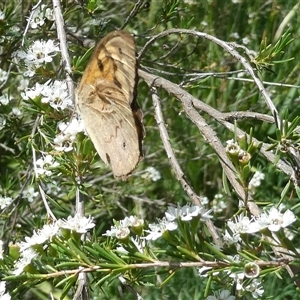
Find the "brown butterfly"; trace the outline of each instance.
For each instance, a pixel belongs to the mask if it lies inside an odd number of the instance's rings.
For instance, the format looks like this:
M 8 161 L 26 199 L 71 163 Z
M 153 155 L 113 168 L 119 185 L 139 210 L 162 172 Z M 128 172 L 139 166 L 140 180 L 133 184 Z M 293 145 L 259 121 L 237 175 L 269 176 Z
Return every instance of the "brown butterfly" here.
M 135 45 L 134 40 L 130 34 L 124 31 L 113 31 L 105 36 L 97 45 L 91 58 L 86 68 L 76 92 L 76 102 L 79 114 L 83 120 L 86 129 L 97 151 L 101 158 L 106 164 L 110 163 L 115 177 L 122 177 L 124 180 L 133 171 L 142 157 L 142 140 L 144 136 L 144 131 L 142 123 L 142 113 L 136 100 L 137 92 L 137 65 Z

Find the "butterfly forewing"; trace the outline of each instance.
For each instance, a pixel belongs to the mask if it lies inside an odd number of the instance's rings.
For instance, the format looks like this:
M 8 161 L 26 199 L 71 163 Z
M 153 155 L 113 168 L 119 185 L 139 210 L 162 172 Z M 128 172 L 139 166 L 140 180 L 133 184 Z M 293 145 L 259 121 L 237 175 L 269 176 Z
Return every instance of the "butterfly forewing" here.
M 76 93 L 78 111 L 84 122 L 87 131 L 94 145 L 102 160 L 106 163 L 110 163 L 115 177 L 119 177 L 126 178 L 135 168 L 142 156 L 141 146 L 144 133 L 142 122 L 142 114 L 136 101 L 137 67 L 134 39 L 127 32 L 121 31 L 114 31 L 103 38 L 97 46 L 92 56 L 84 73 Z

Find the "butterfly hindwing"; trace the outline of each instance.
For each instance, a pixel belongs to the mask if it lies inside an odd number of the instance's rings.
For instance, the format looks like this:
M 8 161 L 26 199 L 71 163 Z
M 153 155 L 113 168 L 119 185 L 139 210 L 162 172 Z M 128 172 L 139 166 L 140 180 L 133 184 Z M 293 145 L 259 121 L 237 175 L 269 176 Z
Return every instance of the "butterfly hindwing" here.
M 77 106 L 86 129 L 94 145 L 102 160 L 106 163 L 110 163 L 115 177 L 119 177 L 126 178 L 135 168 L 142 157 L 142 153 L 141 146 L 144 133 L 142 122 L 142 114 L 136 101 L 137 70 L 137 66 L 134 41 L 129 33 L 122 31 L 114 31 L 103 38 L 97 46 L 87 66 L 77 90 Z

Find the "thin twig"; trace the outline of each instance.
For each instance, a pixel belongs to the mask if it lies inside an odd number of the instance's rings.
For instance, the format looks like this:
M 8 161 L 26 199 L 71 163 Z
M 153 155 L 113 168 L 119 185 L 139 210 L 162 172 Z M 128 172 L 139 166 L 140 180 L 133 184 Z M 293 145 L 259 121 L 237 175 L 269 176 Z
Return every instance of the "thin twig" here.
M 140 294 L 136 291 L 135 291 L 133 287 L 127 282 L 123 276 L 119 276 L 119 279 L 122 284 L 137 298 L 135 299 L 142 300 L 144 299 L 139 295 Z
M 64 21 L 61 8 L 60 1 L 58 0 L 52 0 L 54 12 L 58 38 L 60 42 L 60 45 L 62 61 L 66 71 L 66 83 L 68 88 L 69 96 L 74 104 L 75 106 L 75 91 L 73 81 L 71 77 L 72 71 L 68 49 L 65 29 L 64 28 Z M 75 294 L 74 299 L 80 299 L 84 300 L 89 298 L 87 287 L 87 276 L 81 276 L 78 280 L 77 290 Z M 84 202 L 84 197 L 77 186 L 76 195 L 76 213 L 82 217 L 85 215 Z M 79 186 L 82 182 L 78 182 Z M 79 177 L 78 181 L 80 181 Z
M 60 42 L 60 47 L 63 65 L 64 65 L 66 72 L 66 82 L 68 89 L 69 95 L 74 104 L 75 102 L 75 93 L 73 81 L 71 77 L 72 71 L 68 49 L 66 37 L 66 33 L 64 27 L 64 22 L 60 4 L 60 0 L 52 0 L 54 12 L 58 38 Z
M 193 190 L 186 180 L 183 172 L 176 158 L 170 142 L 167 130 L 164 122 L 161 108 L 160 101 L 155 89 L 152 87 L 151 91 L 155 110 L 155 116 L 159 129 L 162 141 L 168 157 L 175 173 L 177 177 L 183 188 L 191 199 L 194 204 L 199 206 L 203 206 L 200 198 Z M 213 224 L 210 220 L 206 220 L 205 222 L 209 230 L 216 245 L 221 246 L 221 240 Z M 152 83 L 148 82 L 151 87 Z
M 138 13 L 140 10 L 140 9 L 144 3 L 144 0 L 139 0 L 134 6 L 130 13 L 126 19 L 124 23 L 120 29 L 124 29 L 129 23 Z
M 233 48 L 230 44 L 215 37 L 206 33 L 200 32 L 194 30 L 180 29 L 171 29 L 162 32 L 152 37 L 144 46 L 141 50 L 138 55 L 139 60 L 148 47 L 158 39 L 171 34 L 186 34 L 193 35 L 198 37 L 207 39 L 223 48 L 223 49 L 229 53 L 238 60 L 242 64 L 249 74 L 253 79 L 258 88 L 260 93 L 263 95 L 264 99 L 270 110 L 273 117 L 274 117 L 277 126 L 279 129 L 281 124 L 278 112 L 262 82 L 258 76 L 255 73 L 249 62 Z
M 30 23 L 31 20 L 34 14 L 35 10 L 39 7 L 42 2 L 42 0 L 39 0 L 37 4 L 32 7 L 31 13 L 28 19 L 27 18 L 27 22 L 26 27 L 24 31 L 22 40 L 21 45 L 24 46 L 25 38 L 26 35 L 29 29 Z

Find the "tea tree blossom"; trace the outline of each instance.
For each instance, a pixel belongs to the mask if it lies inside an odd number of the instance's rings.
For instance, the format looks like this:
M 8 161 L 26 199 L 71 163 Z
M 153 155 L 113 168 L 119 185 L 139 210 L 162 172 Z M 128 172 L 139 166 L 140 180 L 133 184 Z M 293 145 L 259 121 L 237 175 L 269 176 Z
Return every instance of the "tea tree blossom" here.
M 165 214 L 167 220 L 169 221 L 173 221 L 178 218 L 182 220 L 183 221 L 189 221 L 193 219 L 195 217 L 199 216 L 204 220 L 209 219 L 211 218 L 210 213 L 212 211 L 208 211 L 202 207 L 196 206 L 184 205 L 184 206 L 180 208 L 179 206 L 175 208 L 176 207 L 168 207 L 168 211 Z
M 94 228 L 95 224 L 93 221 L 93 219 L 91 216 L 87 217 L 82 217 L 78 214 L 77 214 L 73 217 L 70 216 L 66 219 L 58 220 L 58 222 L 57 223 L 60 228 L 68 229 L 71 231 L 72 231 L 83 234 L 87 232 L 91 229 Z
M 84 132 L 84 126 L 82 120 L 79 120 L 75 118 L 73 118 L 70 123 L 59 123 L 58 127 L 60 128 L 61 133 L 56 136 L 54 140 L 54 148 L 59 151 L 70 152 L 73 148 L 73 143 L 76 139 L 76 135 L 80 132 Z
M 111 227 L 111 229 L 106 231 L 106 233 L 102 235 L 105 236 L 116 237 L 118 238 L 122 235 L 123 237 L 126 232 L 128 236 L 130 233 L 129 227 L 132 227 L 134 232 L 135 232 L 139 235 L 140 235 L 144 222 L 143 220 L 138 218 L 135 216 L 129 216 L 131 217 L 126 217 L 118 222 L 115 222 L 115 225 Z
M 38 177 L 41 175 L 51 176 L 52 175 L 52 171 L 49 170 L 50 167 L 54 168 L 60 165 L 59 164 L 59 163 L 54 161 L 54 160 L 53 156 L 49 155 L 47 155 L 44 157 L 39 158 L 36 162 L 36 176 Z
M 16 107 L 13 107 L 12 110 L 9 115 L 12 116 L 18 117 L 22 115 L 22 113 L 20 109 Z
M 13 200 L 11 197 L 4 197 L 0 195 L 0 209 L 4 209 L 5 208 L 11 204 Z
M 247 278 L 253 278 L 258 277 L 260 272 L 260 268 L 256 263 L 250 262 L 246 264 L 245 263 L 244 269 L 244 273 Z
M 264 292 L 264 290 L 262 286 L 261 285 L 261 280 L 259 279 L 253 279 L 249 284 L 245 286 L 245 291 L 247 291 L 251 293 L 253 298 L 256 299 L 261 298 Z
M 220 213 L 227 208 L 227 204 L 225 203 L 223 194 L 222 194 L 219 193 L 214 196 L 213 205 L 213 207 L 212 208 L 215 213 Z
M 28 88 L 21 94 L 24 100 L 34 99 L 40 97 L 42 103 L 47 103 L 56 110 L 63 110 L 74 105 L 68 95 L 66 83 L 61 81 L 56 80 L 53 82 L 49 81 L 42 85 L 37 82 L 34 87 Z
M 0 96 L 0 103 L 5 106 L 8 105 L 11 100 L 11 99 L 8 94 L 2 94 L 4 95 Z
M 48 82 L 43 88 L 41 92 L 42 97 L 41 100 L 42 103 L 47 103 L 56 110 L 63 110 L 67 108 L 68 106 L 72 106 L 73 105 L 68 93 L 67 88 L 66 82 L 56 80 L 52 83 Z
M 9 293 L 5 293 L 6 286 L 6 282 L 4 281 L 0 281 L 0 299 L 3 300 L 10 300 L 11 298 L 10 294 Z
M 140 177 L 147 179 L 150 179 L 155 182 L 155 181 L 159 181 L 157 180 L 161 179 L 161 175 L 159 171 L 158 171 L 153 167 L 148 167 L 145 169 L 145 173 Z
M 5 82 L 8 78 L 8 72 L 7 72 L 4 70 L 0 68 L 0 82 Z
M 34 198 L 36 198 L 39 193 L 34 191 L 34 188 L 32 187 L 31 187 L 27 188 L 27 189 L 23 191 L 22 195 L 24 196 L 22 197 L 28 200 L 28 202 L 33 202 Z
M 44 25 L 46 19 L 50 20 L 54 20 L 53 11 L 53 10 L 49 8 L 45 8 L 48 7 L 44 4 L 42 4 L 32 12 L 32 14 L 30 17 L 30 26 L 32 29 L 36 29 L 36 28 Z
M 165 231 L 171 231 L 176 230 L 178 226 L 176 222 L 174 222 L 170 221 L 165 218 L 164 218 L 161 220 L 156 224 L 149 224 L 149 230 L 146 230 L 144 231 L 149 234 L 146 236 L 145 237 L 146 240 L 151 240 L 153 241 L 161 237 Z
M 25 65 L 28 70 L 24 72 L 24 76 L 28 76 L 31 77 L 35 74 L 35 70 L 39 68 L 46 63 L 52 62 L 54 56 L 58 53 L 59 49 L 58 45 L 52 40 L 42 41 L 44 40 L 36 40 L 26 51 L 20 50 L 16 52 L 16 60 L 23 60 Z
M 208 300 L 235 300 L 236 298 L 235 296 L 231 295 L 230 291 L 226 290 L 221 290 L 223 291 L 216 292 L 215 291 L 214 296 L 209 296 L 205 299 Z
M 15 269 L 13 270 L 13 274 L 15 275 L 19 275 L 23 273 L 25 268 L 31 263 L 32 259 L 36 258 L 38 255 L 38 253 L 34 250 L 32 248 L 28 248 L 22 252 L 21 258 L 17 261 L 15 265 Z
M 53 40 L 49 40 L 45 41 L 41 40 L 36 40 L 32 45 L 32 46 L 28 48 L 26 52 L 21 50 L 17 52 L 17 56 L 22 59 L 23 59 L 26 65 L 35 65 L 36 67 L 40 67 L 41 65 L 45 63 L 52 62 L 53 58 L 53 56 L 55 56 L 59 50 L 59 48 L 57 44 L 55 44 Z
M 252 194 L 255 190 L 255 188 L 261 185 L 262 180 L 264 180 L 265 176 L 266 175 L 259 171 L 256 171 L 253 176 L 248 185 L 249 192 L 250 190 Z
M 19 245 L 20 247 L 20 251 L 22 252 L 31 247 L 44 244 L 46 242 L 51 241 L 53 237 L 57 235 L 59 231 L 59 227 L 57 223 L 56 222 L 52 224 L 47 224 L 43 226 L 44 227 L 40 229 L 36 231 L 35 230 L 31 237 L 25 237 L 25 242 L 21 242 Z
M 259 227 L 257 223 L 252 218 L 251 220 L 246 216 L 243 215 L 243 214 L 239 214 L 241 215 L 236 216 L 233 221 L 229 220 L 227 223 L 229 230 L 226 230 L 224 235 L 223 236 L 225 241 L 229 243 L 230 244 L 235 244 L 242 241 L 241 236 L 241 234 L 248 233 L 253 233 L 259 231 Z
M 267 228 L 271 231 L 275 232 L 280 230 L 281 228 L 285 228 L 292 224 L 292 223 L 297 220 L 293 212 L 287 209 L 283 215 L 277 208 L 273 207 L 268 211 L 270 212 L 266 212 L 262 213 L 260 217 L 258 218 L 257 223 L 260 225 L 261 229 L 266 228 Z

